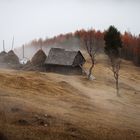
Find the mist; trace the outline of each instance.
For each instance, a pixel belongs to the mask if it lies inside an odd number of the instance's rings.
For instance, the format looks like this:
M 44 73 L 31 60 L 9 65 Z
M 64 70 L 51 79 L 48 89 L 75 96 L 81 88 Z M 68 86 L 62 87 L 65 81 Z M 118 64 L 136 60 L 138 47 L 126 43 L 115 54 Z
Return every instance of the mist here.
M 51 48 L 60 48 L 71 51 L 77 51 L 81 49 L 80 44 L 81 44 L 79 39 L 78 39 L 74 37 L 71 38 L 66 40 L 60 43 L 61 42 L 57 42 L 51 45 L 46 46 L 48 47 L 44 46 L 34 46 L 30 44 L 27 44 L 24 48 L 24 58 L 29 59 L 27 60 L 31 60 L 32 58 L 35 54 L 35 53 L 41 49 L 45 52 L 44 53 L 48 56 L 48 54 Z M 17 47 L 19 48 L 15 48 L 14 51 L 19 58 L 19 59 L 23 59 L 23 47 Z
M 7 51 L 11 49 L 13 35 L 15 39 L 14 48 L 19 47 L 23 44 L 28 42 L 35 38 L 44 38 L 52 37 L 61 33 L 73 32 L 78 29 L 84 28 L 87 29 L 92 27 L 98 30 L 98 29 L 102 30 L 106 29 L 110 25 L 115 25 L 121 32 L 128 31 L 132 32 L 132 34 L 138 35 L 140 32 L 140 21 L 139 17 L 140 9 L 140 0 L 68 0 L 26 0 L 0 0 L 0 15 L 1 19 L 0 26 L 0 50 L 2 50 L 2 41 L 5 40 L 5 46 Z

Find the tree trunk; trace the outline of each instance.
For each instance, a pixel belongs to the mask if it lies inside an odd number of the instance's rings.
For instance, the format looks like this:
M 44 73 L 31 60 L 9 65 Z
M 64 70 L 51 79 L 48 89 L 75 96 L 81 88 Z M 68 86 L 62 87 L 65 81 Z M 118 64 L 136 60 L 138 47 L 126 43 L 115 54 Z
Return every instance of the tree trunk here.
M 119 90 L 119 86 L 118 77 L 117 75 L 116 82 L 116 88 L 117 96 L 120 97 Z
M 91 73 L 92 75 L 92 70 L 94 66 L 94 64 L 93 62 L 89 70 L 88 78 L 90 81 Z

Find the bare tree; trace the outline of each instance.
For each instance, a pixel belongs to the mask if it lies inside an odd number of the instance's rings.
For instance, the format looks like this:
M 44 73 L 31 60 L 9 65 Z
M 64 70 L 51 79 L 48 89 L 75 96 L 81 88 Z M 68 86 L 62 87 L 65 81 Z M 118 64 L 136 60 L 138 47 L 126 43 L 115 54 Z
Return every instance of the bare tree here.
M 91 79 L 92 71 L 95 65 L 95 57 L 98 50 L 98 48 L 96 44 L 96 40 L 94 30 L 88 30 L 90 31 L 86 32 L 85 33 L 83 36 L 83 40 L 84 46 L 85 46 L 88 53 L 90 57 L 91 61 L 91 65 L 89 69 L 88 76 L 89 81 Z
M 117 96 L 120 96 L 119 91 L 119 72 L 121 63 L 121 59 L 118 57 L 116 57 L 112 55 L 108 58 L 110 58 L 111 65 L 112 69 L 111 69 L 113 73 L 115 79 L 117 94 Z

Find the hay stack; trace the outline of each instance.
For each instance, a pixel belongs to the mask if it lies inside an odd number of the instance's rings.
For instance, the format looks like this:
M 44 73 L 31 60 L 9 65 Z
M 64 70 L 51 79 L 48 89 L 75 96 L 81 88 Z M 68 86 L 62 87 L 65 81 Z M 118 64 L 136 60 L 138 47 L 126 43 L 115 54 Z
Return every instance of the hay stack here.
M 8 54 L 4 51 L 3 50 L 0 54 L 0 63 L 3 63 L 6 55 Z
M 43 50 L 39 49 L 41 50 L 37 51 L 37 54 L 36 52 L 31 61 L 31 63 L 35 66 L 39 66 L 43 65 L 47 57 Z
M 7 53 L 4 51 L 3 50 L 0 54 L 0 56 L 5 56 Z
M 12 50 L 8 52 L 4 58 L 5 63 L 15 64 L 19 64 L 19 59 L 17 55 L 15 54 L 13 50 Z

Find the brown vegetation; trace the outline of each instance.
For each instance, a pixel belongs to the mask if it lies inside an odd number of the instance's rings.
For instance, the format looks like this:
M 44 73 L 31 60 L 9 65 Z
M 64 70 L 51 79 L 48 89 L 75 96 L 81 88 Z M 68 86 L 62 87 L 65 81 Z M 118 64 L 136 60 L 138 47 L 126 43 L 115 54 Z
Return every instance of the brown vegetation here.
M 41 65 L 43 65 L 47 57 L 43 50 L 41 48 L 40 50 L 36 52 L 36 53 L 33 57 L 31 61 L 32 64 L 36 66 Z
M 106 57 L 99 54 L 94 72 L 97 79 L 94 81 L 89 81 L 82 76 L 69 76 L 50 73 L 30 72 L 0 69 L 0 132 L 10 140 L 23 140 L 27 139 L 34 140 L 40 140 L 44 139 L 51 140 L 94 140 L 102 139 L 103 140 L 139 140 L 140 138 L 140 92 L 140 86 L 139 88 L 140 80 L 139 74 L 140 68 L 133 66 L 130 62 L 124 61 L 120 72 L 120 88 L 121 98 L 117 98 L 115 94 L 115 88 L 112 83 L 113 83 L 112 73 L 108 68 Z M 90 67 L 89 61 L 86 62 L 85 68 Z
M 4 63 L 17 64 L 19 64 L 19 59 L 17 55 L 15 54 L 13 50 L 9 51 L 5 56 L 4 59 Z
M 123 44 L 123 49 L 121 53 L 121 57 L 127 60 L 129 60 L 133 61 L 135 65 L 140 66 L 140 36 L 137 36 L 133 35 L 129 32 L 125 32 L 125 33 L 121 35 L 122 40 Z M 79 30 L 77 30 L 77 31 L 73 33 L 61 34 L 52 38 L 48 39 L 48 38 L 44 40 L 40 38 L 41 39 L 36 39 L 31 42 L 30 45 L 35 46 L 43 46 L 41 45 L 48 47 L 46 46 L 50 46 L 50 45 L 64 42 L 69 39 L 74 37 L 82 39 L 81 38 L 85 35 L 91 34 L 90 33 L 90 32 L 83 29 Z M 101 51 L 103 51 L 104 45 L 104 36 L 105 32 L 97 31 L 93 29 L 92 30 L 92 34 L 94 34 L 94 38 L 96 41 L 96 46 L 100 48 L 98 49 Z M 81 43 L 82 45 L 82 42 Z

